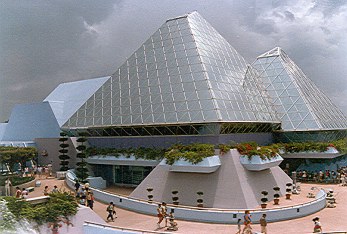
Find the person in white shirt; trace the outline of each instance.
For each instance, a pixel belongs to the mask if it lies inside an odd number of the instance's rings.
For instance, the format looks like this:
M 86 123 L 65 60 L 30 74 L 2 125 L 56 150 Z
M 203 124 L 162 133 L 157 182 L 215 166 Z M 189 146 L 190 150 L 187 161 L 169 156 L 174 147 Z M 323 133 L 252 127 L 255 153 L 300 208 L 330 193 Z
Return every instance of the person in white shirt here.
M 9 178 L 7 178 L 5 182 L 5 196 L 11 196 L 11 188 L 12 184 Z
M 21 198 L 25 199 L 28 198 L 28 191 L 24 188 L 22 189 Z

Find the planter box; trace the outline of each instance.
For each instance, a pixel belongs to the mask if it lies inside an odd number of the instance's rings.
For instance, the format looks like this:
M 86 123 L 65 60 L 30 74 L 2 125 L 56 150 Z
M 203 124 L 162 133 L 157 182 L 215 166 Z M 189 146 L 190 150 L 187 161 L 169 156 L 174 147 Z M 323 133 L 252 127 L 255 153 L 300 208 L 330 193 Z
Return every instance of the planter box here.
M 65 179 L 67 172 L 68 171 L 57 171 L 56 174 L 57 179 Z
M 271 168 L 272 167 L 278 166 L 283 160 L 283 159 L 278 153 L 276 156 L 269 159 L 267 158 L 263 160 L 264 159 L 261 159 L 259 155 L 253 155 L 249 161 L 248 156 L 244 155 L 240 156 L 240 162 L 247 170 L 254 171 L 259 171 Z
M 167 167 L 169 171 L 176 172 L 200 173 L 210 173 L 214 172 L 219 168 L 221 164 L 219 156 L 215 155 L 215 156 L 208 157 L 206 158 L 202 161 L 196 164 L 193 164 L 189 162 L 184 160 L 180 160 L 176 161 L 173 165 L 170 165 L 166 164 L 166 160 L 164 159 L 161 161 L 159 165 Z
M 325 153 L 328 154 L 336 154 L 341 153 L 334 147 L 327 147 L 327 150 L 323 152 Z
M 280 150 L 280 154 L 285 158 L 330 158 L 330 159 L 338 157 L 342 155 L 335 147 L 327 147 L 327 150 L 323 152 L 313 151 L 304 151 L 292 153 L 288 152 L 281 152 Z
M 282 155 L 283 154 L 298 154 L 302 153 L 311 154 L 339 154 L 340 152 L 334 147 L 327 147 L 326 151 L 321 152 L 317 151 L 302 151 L 293 153 L 287 152 L 283 149 L 279 149 L 279 153 Z

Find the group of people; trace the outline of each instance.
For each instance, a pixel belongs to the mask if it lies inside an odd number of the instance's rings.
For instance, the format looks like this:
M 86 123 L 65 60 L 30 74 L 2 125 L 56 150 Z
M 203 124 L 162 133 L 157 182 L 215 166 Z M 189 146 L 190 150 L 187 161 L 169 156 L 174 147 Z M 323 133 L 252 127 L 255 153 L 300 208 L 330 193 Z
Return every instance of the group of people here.
M 174 213 L 173 209 L 172 208 L 169 214 L 167 212 L 167 207 L 165 202 L 160 203 L 162 204 L 158 204 L 157 211 L 158 222 L 157 223 L 157 228 L 160 229 L 161 227 L 160 225 L 163 220 L 165 219 L 165 227 L 167 227 L 167 230 L 175 231 L 178 230 L 177 222 L 175 222 Z M 170 225 L 168 227 L 168 220 Z
M 343 168 L 340 168 L 340 169 L 336 171 L 332 170 L 328 170 L 322 171 L 323 170 L 317 171 L 309 171 L 303 170 L 297 171 L 297 177 L 298 181 L 305 182 L 326 183 L 347 183 L 347 179 L 346 172 Z
M 49 192 L 49 186 L 45 186 L 44 191 L 43 189 L 43 194 L 46 196 L 48 196 Z M 55 185 L 54 185 L 51 191 L 52 193 L 56 193 L 59 192 L 58 187 Z
M 117 218 L 115 207 L 114 203 L 112 202 L 110 202 L 106 209 L 107 213 L 108 211 L 107 222 L 111 221 L 114 222 L 114 218 Z
M 18 163 L 18 169 L 16 172 L 17 174 L 23 176 L 21 177 L 33 176 L 38 175 L 39 178 L 46 174 L 50 176 L 52 175 L 52 165 L 50 164 L 44 165 L 46 166 L 38 165 L 35 164 L 31 167 L 24 167 L 24 169 L 22 169 L 22 167 L 20 163 Z
M 24 199 L 28 198 L 29 192 L 24 188 L 20 189 L 19 187 L 16 187 L 16 191 L 15 196 L 17 199 Z
M 238 223 L 237 221 L 238 227 L 238 231 L 235 233 L 238 234 L 253 234 L 251 225 L 252 223 L 252 217 L 250 213 L 250 211 L 246 210 L 244 216 L 244 227 L 241 233 L 241 219 L 238 219 Z M 261 218 L 260 218 L 259 222 L 261 229 L 261 233 L 267 234 L 267 225 L 266 214 L 262 214 Z M 321 224 L 319 220 L 319 217 L 315 217 L 312 221 L 314 222 L 314 228 L 313 232 L 316 233 L 320 233 L 322 232 L 322 228 Z
M 84 186 L 80 186 L 82 185 L 77 181 L 76 180 L 75 185 L 76 199 L 78 200 L 79 204 L 90 207 L 92 210 L 94 206 L 94 196 L 93 192 L 89 187 L 89 183 L 85 183 Z
M 21 188 L 17 186 L 16 189 L 16 191 L 14 195 L 17 199 L 24 199 L 28 198 L 29 192 L 24 188 L 21 189 Z M 9 177 L 5 180 L 5 196 L 11 196 L 12 184 L 12 183 Z
M 246 210 L 244 216 L 244 227 L 241 233 L 241 219 L 238 219 L 237 226 L 238 224 L 238 231 L 235 233 L 238 234 L 253 234 L 251 225 L 252 223 L 252 217 L 250 213 L 250 211 Z M 260 219 L 259 221 L 261 229 L 261 233 L 267 234 L 267 225 L 266 214 L 263 214 Z

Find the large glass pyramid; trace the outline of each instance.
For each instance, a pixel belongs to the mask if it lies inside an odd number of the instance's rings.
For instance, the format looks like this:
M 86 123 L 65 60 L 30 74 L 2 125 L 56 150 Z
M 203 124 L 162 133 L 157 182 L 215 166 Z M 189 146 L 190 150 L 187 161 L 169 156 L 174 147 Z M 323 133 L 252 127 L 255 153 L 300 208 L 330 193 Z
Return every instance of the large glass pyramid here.
M 281 126 L 284 131 L 298 131 L 321 130 L 335 130 L 347 128 L 347 119 L 343 114 L 332 102 L 301 70 L 287 55 L 281 48 L 277 47 L 259 56 L 252 66 L 257 69 L 267 92 L 271 98 L 271 102 L 281 120 Z
M 64 124 L 64 128 L 74 129 L 91 127 L 124 126 L 195 123 L 230 122 L 255 122 L 266 123 L 279 122 L 269 102 L 268 97 L 255 70 L 247 66 L 245 61 L 229 43 L 208 23 L 196 12 L 167 20 L 142 46 L 129 57 L 126 61 L 84 105 Z

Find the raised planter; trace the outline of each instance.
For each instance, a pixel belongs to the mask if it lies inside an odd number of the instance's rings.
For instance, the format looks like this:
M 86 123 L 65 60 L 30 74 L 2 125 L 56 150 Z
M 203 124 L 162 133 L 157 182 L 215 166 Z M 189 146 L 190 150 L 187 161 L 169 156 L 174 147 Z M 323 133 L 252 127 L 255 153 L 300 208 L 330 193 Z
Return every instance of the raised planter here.
M 232 224 L 237 224 L 238 219 L 244 217 L 244 210 L 226 209 L 225 210 L 209 208 L 210 209 L 179 206 L 169 206 L 167 207 L 175 209 L 175 216 L 177 219 L 191 221 L 211 223 Z M 313 214 L 325 208 L 326 206 L 326 194 L 324 190 L 320 190 L 316 195 L 316 199 L 306 203 L 280 208 L 266 209 L 267 219 L 268 222 L 274 222 L 286 220 L 291 220 L 296 218 L 303 217 Z M 107 203 L 110 201 L 114 201 L 114 203 L 117 207 L 133 211 L 134 212 L 156 216 L 157 214 L 156 208 L 158 203 L 149 203 L 146 201 L 118 195 L 95 189 L 91 187 L 90 189 L 93 191 L 95 199 Z M 65 181 L 69 188 L 74 189 L 74 181 L 75 177 L 74 173 L 70 170 L 67 175 Z M 263 214 L 265 210 L 257 209 L 252 211 L 252 219 L 256 224 Z
M 327 150 L 323 152 L 325 153 L 330 154 L 336 154 L 341 153 L 334 147 L 329 147 L 331 146 L 327 147 Z
M 326 158 L 330 158 L 330 159 L 338 157 L 342 155 L 335 147 L 328 146 L 326 150 L 322 152 L 316 151 L 308 151 L 292 152 L 294 153 L 279 150 L 279 153 L 285 158 Z
M 159 165 L 168 167 L 169 171 L 176 172 L 200 173 L 210 173 L 214 172 L 220 167 L 221 163 L 220 159 L 218 155 L 214 155 L 216 156 L 207 157 L 200 162 L 196 164 L 193 164 L 187 161 L 183 160 L 179 160 L 177 161 L 172 165 L 167 164 L 165 159 L 162 160 Z
M 272 167 L 278 166 L 283 160 L 283 159 L 278 153 L 277 155 L 269 159 L 269 158 L 262 159 L 259 155 L 253 155 L 249 160 L 248 156 L 244 155 L 241 155 L 240 158 L 240 162 L 247 170 L 254 171 L 259 171 L 271 168 Z
M 68 171 L 57 171 L 56 174 L 57 179 L 61 180 L 59 179 L 65 179 L 67 172 Z

